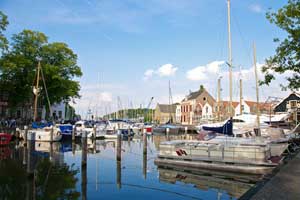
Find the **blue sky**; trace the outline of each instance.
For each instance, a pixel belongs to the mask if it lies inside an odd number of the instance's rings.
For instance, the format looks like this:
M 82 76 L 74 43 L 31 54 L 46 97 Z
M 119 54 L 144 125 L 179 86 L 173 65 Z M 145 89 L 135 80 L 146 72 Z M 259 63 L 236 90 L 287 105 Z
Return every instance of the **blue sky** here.
M 43 32 L 48 36 L 50 41 L 61 41 L 67 43 L 78 56 L 78 62 L 84 74 L 80 80 L 82 87 L 81 93 L 82 97 L 75 106 L 81 115 L 85 113 L 88 107 L 100 113 L 117 109 L 117 96 L 121 99 L 123 107 L 146 105 L 152 95 L 156 98 L 153 107 L 156 102 L 166 103 L 168 99 L 168 80 L 171 81 L 173 101 L 178 101 L 188 94 L 190 90 L 197 90 L 202 83 L 215 97 L 216 93 L 216 78 L 222 74 L 222 99 L 228 99 L 228 83 L 226 62 L 228 58 L 227 39 L 227 9 L 226 0 L 0 0 L 0 8 L 9 18 L 10 24 L 6 32 L 8 37 L 25 29 L 31 29 Z M 238 87 L 236 83 L 240 73 L 244 80 L 244 99 L 255 99 L 255 87 L 251 46 L 254 40 L 257 47 L 257 58 L 258 66 L 262 65 L 265 59 L 275 53 L 276 44 L 272 40 L 276 37 L 282 38 L 286 35 L 278 28 L 267 21 L 264 15 L 268 9 L 276 10 L 284 5 L 288 1 L 231 0 L 232 10 L 232 49 L 235 78 L 233 91 L 235 100 L 238 96 Z M 262 101 L 269 96 L 281 96 L 285 95 L 280 91 L 279 84 L 285 81 L 283 75 L 269 87 L 263 87 Z M 242 73 L 238 72 L 241 65 Z

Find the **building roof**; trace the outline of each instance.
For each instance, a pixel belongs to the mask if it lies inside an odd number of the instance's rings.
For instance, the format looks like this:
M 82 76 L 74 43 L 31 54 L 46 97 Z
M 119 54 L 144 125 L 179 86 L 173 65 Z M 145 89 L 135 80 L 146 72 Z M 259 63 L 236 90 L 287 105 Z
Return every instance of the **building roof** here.
M 281 104 L 282 103 L 293 94 L 300 98 L 300 93 L 294 92 L 290 93 L 286 98 L 284 98 L 273 107 L 275 108 Z
M 229 106 L 230 102 L 228 101 L 221 101 L 221 105 L 225 106 L 225 107 Z M 239 102 L 234 102 L 233 100 L 232 105 L 235 109 L 239 104 Z
M 261 102 L 259 104 L 260 109 L 262 109 L 269 110 L 271 105 L 272 108 L 272 104 L 271 103 L 267 103 Z M 256 107 L 257 103 L 258 102 L 252 101 L 246 101 L 245 99 L 245 103 L 250 107 Z
M 175 113 L 176 111 L 176 105 L 178 104 L 171 104 L 173 105 L 165 104 L 157 104 L 158 108 L 159 108 L 160 112 L 167 113 Z

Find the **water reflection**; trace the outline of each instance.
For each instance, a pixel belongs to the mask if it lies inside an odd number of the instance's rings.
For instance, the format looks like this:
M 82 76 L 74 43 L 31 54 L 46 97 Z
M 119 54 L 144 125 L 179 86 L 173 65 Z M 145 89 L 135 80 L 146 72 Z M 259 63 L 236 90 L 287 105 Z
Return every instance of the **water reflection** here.
M 214 172 L 187 169 L 185 168 L 177 169 L 170 166 L 156 166 L 153 161 L 156 157 L 160 142 L 170 139 L 194 139 L 196 135 L 183 135 L 179 136 L 171 135 L 140 136 L 133 138 L 127 138 L 123 140 L 114 139 L 108 140 L 91 140 L 86 138 L 76 141 L 68 141 L 60 143 L 38 142 L 28 142 L 25 146 L 21 143 L 10 146 L 0 146 L 0 199 L 20 199 L 21 196 L 27 199 L 95 199 L 101 197 L 105 199 L 141 199 L 145 198 L 190 199 L 234 199 L 239 197 L 253 186 L 253 185 L 260 177 L 237 176 L 232 174 L 225 174 Z
M 0 168 L 0 199 L 20 199 L 22 196 L 29 200 L 34 199 L 78 199 L 80 193 L 76 191 L 76 184 L 78 180 L 75 175 L 79 172 L 72 166 L 67 165 L 60 161 L 64 160 L 60 156 L 55 157 L 54 152 L 58 152 L 60 144 L 40 143 L 28 142 L 26 146 L 21 145 L 13 146 L 5 146 L 0 149 L 10 149 L 11 154 L 7 157 L 1 157 Z

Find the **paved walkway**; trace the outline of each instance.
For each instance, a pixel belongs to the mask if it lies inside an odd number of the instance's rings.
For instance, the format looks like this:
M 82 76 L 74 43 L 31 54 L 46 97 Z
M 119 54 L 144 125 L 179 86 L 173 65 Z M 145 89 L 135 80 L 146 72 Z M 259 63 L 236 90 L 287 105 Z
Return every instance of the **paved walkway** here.
M 253 195 L 251 199 L 254 200 L 300 200 L 300 153 L 298 153 L 292 160 L 288 161 L 288 163 L 282 167 L 278 173 L 260 189 L 257 193 Z

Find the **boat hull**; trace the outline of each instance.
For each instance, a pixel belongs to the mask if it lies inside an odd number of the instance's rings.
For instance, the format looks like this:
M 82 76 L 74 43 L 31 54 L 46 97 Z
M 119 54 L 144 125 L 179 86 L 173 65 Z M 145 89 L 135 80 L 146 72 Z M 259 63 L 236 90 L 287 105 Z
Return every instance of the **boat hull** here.
M 239 163 L 229 162 L 216 161 L 206 160 L 195 160 L 191 159 L 187 160 L 178 158 L 174 159 L 175 158 L 169 157 L 159 156 L 159 157 L 155 159 L 154 163 L 157 165 L 164 166 L 169 166 L 186 167 L 198 169 L 213 170 L 235 173 L 251 174 L 262 175 L 267 174 L 272 172 L 272 170 L 277 166 L 272 164 L 271 164 L 252 165 Z

